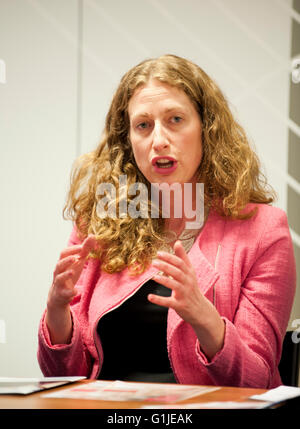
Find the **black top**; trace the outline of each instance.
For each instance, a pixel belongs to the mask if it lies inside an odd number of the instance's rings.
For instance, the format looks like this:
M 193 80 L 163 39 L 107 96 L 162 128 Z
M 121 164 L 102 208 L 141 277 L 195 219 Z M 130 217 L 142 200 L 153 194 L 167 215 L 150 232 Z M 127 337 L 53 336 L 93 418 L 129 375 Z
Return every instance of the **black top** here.
M 151 293 L 163 296 L 170 296 L 171 290 L 157 283 L 153 280 L 149 280 L 131 297 L 124 302 L 121 306 L 105 315 L 100 319 L 97 330 L 102 344 L 104 359 L 103 364 L 99 378 L 105 380 L 116 380 L 176 383 L 168 358 L 166 341 L 167 333 L 167 318 L 168 308 L 153 304 L 148 301 L 147 295 Z

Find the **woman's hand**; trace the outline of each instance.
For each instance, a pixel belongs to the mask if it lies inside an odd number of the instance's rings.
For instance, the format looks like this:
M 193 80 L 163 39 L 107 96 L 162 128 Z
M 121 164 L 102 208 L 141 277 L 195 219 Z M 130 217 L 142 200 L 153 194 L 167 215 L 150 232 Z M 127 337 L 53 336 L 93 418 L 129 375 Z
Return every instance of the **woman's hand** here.
M 148 297 L 149 301 L 155 304 L 174 309 L 180 317 L 192 326 L 199 340 L 201 348 L 210 360 L 222 347 L 225 333 L 225 328 L 224 323 L 215 307 L 201 292 L 199 288 L 195 271 L 180 241 L 174 243 L 174 255 L 166 252 L 158 252 L 157 259 L 153 261 L 153 265 L 160 270 L 164 272 L 165 276 L 157 275 L 152 279 L 172 290 L 171 297 L 163 297 L 151 294 Z
M 76 295 L 77 293 L 75 286 L 82 272 L 88 254 L 94 249 L 97 244 L 96 238 L 92 235 L 89 235 L 83 242 L 81 245 L 76 245 L 68 247 L 61 252 L 59 260 L 55 268 L 53 276 L 53 282 L 48 295 L 48 307 L 64 307 L 68 305 Z
M 65 344 L 69 343 L 72 335 L 72 322 L 69 304 L 77 293 L 75 286 L 81 274 L 87 257 L 91 250 L 95 249 L 97 245 L 96 238 L 90 234 L 81 245 L 70 246 L 61 252 L 59 261 L 56 265 L 53 276 L 53 282 L 48 295 L 46 316 L 45 320 L 50 334 L 52 344 Z

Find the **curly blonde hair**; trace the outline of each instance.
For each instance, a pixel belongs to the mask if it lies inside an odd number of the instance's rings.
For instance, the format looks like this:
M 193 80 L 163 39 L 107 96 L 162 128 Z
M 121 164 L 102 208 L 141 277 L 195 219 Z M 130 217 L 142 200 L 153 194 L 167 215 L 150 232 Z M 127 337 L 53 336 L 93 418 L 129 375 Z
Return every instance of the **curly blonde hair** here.
M 145 60 L 127 72 L 123 77 L 115 93 L 107 115 L 102 139 L 98 147 L 93 151 L 78 158 L 72 169 L 70 189 L 63 212 L 64 218 L 73 220 L 82 239 L 89 234 L 94 234 L 101 244 L 99 250 L 90 255 L 101 259 L 101 268 L 105 271 L 111 273 L 120 271 L 127 267 L 132 274 L 138 274 L 145 270 L 163 242 L 164 220 L 161 216 L 156 219 L 150 218 L 113 217 L 99 218 L 97 214 L 97 188 L 100 183 L 111 183 L 118 189 L 120 175 L 126 175 L 128 187 L 135 182 L 144 183 L 149 189 L 150 185 L 138 168 L 135 161 L 129 138 L 129 128 L 128 103 L 137 88 L 145 84 L 152 78 L 181 89 L 185 92 L 193 103 L 201 118 L 203 154 L 199 169 L 199 183 L 204 183 L 204 200 L 206 207 L 212 207 L 222 215 L 234 219 L 245 219 L 254 215 L 255 211 L 245 212 L 245 208 L 248 203 L 271 203 L 275 197 L 275 193 L 267 183 L 261 171 L 259 160 L 251 146 L 242 127 L 234 119 L 224 95 L 210 77 L 197 65 L 183 58 L 173 55 L 165 55 L 158 58 Z M 114 203 L 119 207 L 119 195 Z

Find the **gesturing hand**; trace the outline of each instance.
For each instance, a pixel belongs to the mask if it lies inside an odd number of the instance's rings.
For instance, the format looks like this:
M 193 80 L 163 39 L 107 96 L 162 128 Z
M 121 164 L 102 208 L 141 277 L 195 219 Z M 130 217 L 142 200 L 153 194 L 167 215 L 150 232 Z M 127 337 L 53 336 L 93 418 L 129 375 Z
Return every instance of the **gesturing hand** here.
M 48 306 L 55 307 L 62 307 L 67 305 L 76 295 L 75 285 L 77 282 L 83 269 L 86 259 L 91 250 L 93 250 L 97 244 L 97 242 L 94 236 L 90 235 L 84 240 L 82 244 L 68 247 L 61 252 L 59 261 L 56 265 L 53 276 L 53 282 L 48 295 Z
M 176 241 L 174 245 L 174 255 L 166 252 L 158 252 L 157 259 L 153 261 L 153 265 L 160 270 L 164 272 L 165 276 L 161 275 L 154 276 L 153 279 L 159 283 L 172 290 L 171 297 L 164 297 L 152 294 L 148 294 L 148 300 L 155 304 L 174 309 L 180 317 L 192 326 L 207 357 L 211 358 L 222 346 L 224 340 L 225 330 L 224 323 L 218 312 L 211 302 L 202 294 L 199 288 L 195 271 L 180 241 Z
M 52 344 L 68 344 L 71 340 L 73 327 L 70 309 L 70 303 L 77 293 L 75 286 L 81 274 L 87 257 L 91 250 L 96 248 L 97 244 L 96 238 L 90 235 L 84 240 L 82 244 L 68 247 L 61 252 L 59 261 L 56 265 L 53 277 L 53 281 L 49 291 L 47 303 L 47 310 L 45 320 L 50 336 Z
M 174 243 L 174 255 L 167 252 L 158 252 L 157 259 L 153 261 L 153 265 L 166 275 L 156 275 L 153 279 L 173 291 L 170 297 L 163 297 L 156 295 L 150 294 L 148 298 L 150 302 L 166 307 L 171 307 L 178 313 L 180 317 L 192 325 L 199 323 L 199 316 L 205 304 L 205 299 L 200 290 L 198 284 L 195 271 L 180 241 Z

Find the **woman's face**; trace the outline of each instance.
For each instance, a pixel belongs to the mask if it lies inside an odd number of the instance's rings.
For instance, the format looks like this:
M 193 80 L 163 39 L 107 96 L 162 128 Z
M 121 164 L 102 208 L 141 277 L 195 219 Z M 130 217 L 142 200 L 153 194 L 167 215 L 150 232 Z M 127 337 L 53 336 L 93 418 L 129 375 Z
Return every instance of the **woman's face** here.
M 150 183 L 182 183 L 196 183 L 196 174 L 202 158 L 202 129 L 200 117 L 193 104 L 185 92 L 177 88 L 153 79 L 136 90 L 129 102 L 128 110 L 130 122 L 130 139 L 137 166 Z

